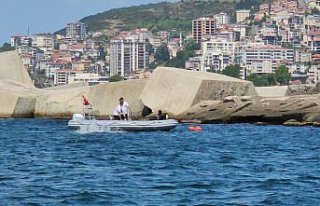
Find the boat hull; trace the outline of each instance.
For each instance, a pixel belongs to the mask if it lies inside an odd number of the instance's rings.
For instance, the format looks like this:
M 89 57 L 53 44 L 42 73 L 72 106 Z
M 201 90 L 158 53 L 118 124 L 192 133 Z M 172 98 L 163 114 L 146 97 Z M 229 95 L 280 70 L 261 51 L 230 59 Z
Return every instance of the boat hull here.
M 174 120 L 167 120 L 145 121 L 129 121 L 107 120 L 70 120 L 68 124 L 68 128 L 74 130 L 79 130 L 99 132 L 118 131 L 138 132 L 141 131 L 169 131 L 175 128 L 178 124 L 178 122 Z

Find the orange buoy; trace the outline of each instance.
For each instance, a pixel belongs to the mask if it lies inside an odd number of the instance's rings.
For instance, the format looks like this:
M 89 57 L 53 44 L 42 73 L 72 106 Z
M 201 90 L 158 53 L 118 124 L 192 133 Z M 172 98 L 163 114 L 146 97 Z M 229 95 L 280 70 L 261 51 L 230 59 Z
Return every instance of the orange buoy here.
M 202 128 L 199 126 L 190 126 L 188 127 L 189 131 L 197 132 L 202 131 Z

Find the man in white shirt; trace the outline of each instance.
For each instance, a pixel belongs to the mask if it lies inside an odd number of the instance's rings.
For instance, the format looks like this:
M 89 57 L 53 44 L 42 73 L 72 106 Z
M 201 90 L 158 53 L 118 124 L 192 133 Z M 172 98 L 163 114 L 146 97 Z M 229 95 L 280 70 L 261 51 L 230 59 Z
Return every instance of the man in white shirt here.
M 116 113 L 117 113 L 120 120 L 128 120 L 129 118 L 129 105 L 126 101 L 125 102 L 123 97 L 122 96 L 119 100 L 119 104 L 116 109 L 115 112 Z

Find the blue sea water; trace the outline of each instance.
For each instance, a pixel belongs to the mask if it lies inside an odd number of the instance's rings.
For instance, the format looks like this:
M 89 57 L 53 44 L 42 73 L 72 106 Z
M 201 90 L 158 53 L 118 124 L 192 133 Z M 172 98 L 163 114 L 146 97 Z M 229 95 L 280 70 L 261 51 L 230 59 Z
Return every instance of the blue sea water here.
M 320 128 L 309 127 L 257 126 L 246 124 L 222 125 L 203 125 L 203 132 L 197 133 L 189 132 L 186 125 L 181 125 L 172 132 L 134 133 L 78 133 L 67 129 L 65 121 L 38 119 L 0 120 L 0 205 L 320 205 Z

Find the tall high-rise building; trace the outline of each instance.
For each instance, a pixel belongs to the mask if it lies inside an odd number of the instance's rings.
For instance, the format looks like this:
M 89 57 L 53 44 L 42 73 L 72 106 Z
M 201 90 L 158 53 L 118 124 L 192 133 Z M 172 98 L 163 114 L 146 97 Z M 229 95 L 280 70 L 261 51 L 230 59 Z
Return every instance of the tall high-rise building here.
M 215 33 L 216 29 L 216 20 L 213 18 L 201 18 L 193 20 L 192 27 L 192 35 L 196 43 L 201 44 L 201 43 L 206 36 L 209 36 Z
M 81 41 L 85 40 L 86 36 L 87 36 L 86 29 L 86 25 L 84 23 L 80 22 L 74 22 L 72 23 L 68 23 L 66 26 L 66 38 L 69 39 L 75 40 L 77 41 Z
M 110 51 L 110 76 L 116 75 L 120 75 L 123 77 L 127 77 L 131 76 L 132 72 L 142 70 L 148 68 L 149 60 L 149 54 L 147 50 L 147 42 L 132 38 L 122 38 L 120 39 L 115 39 L 110 42 L 111 46 Z

